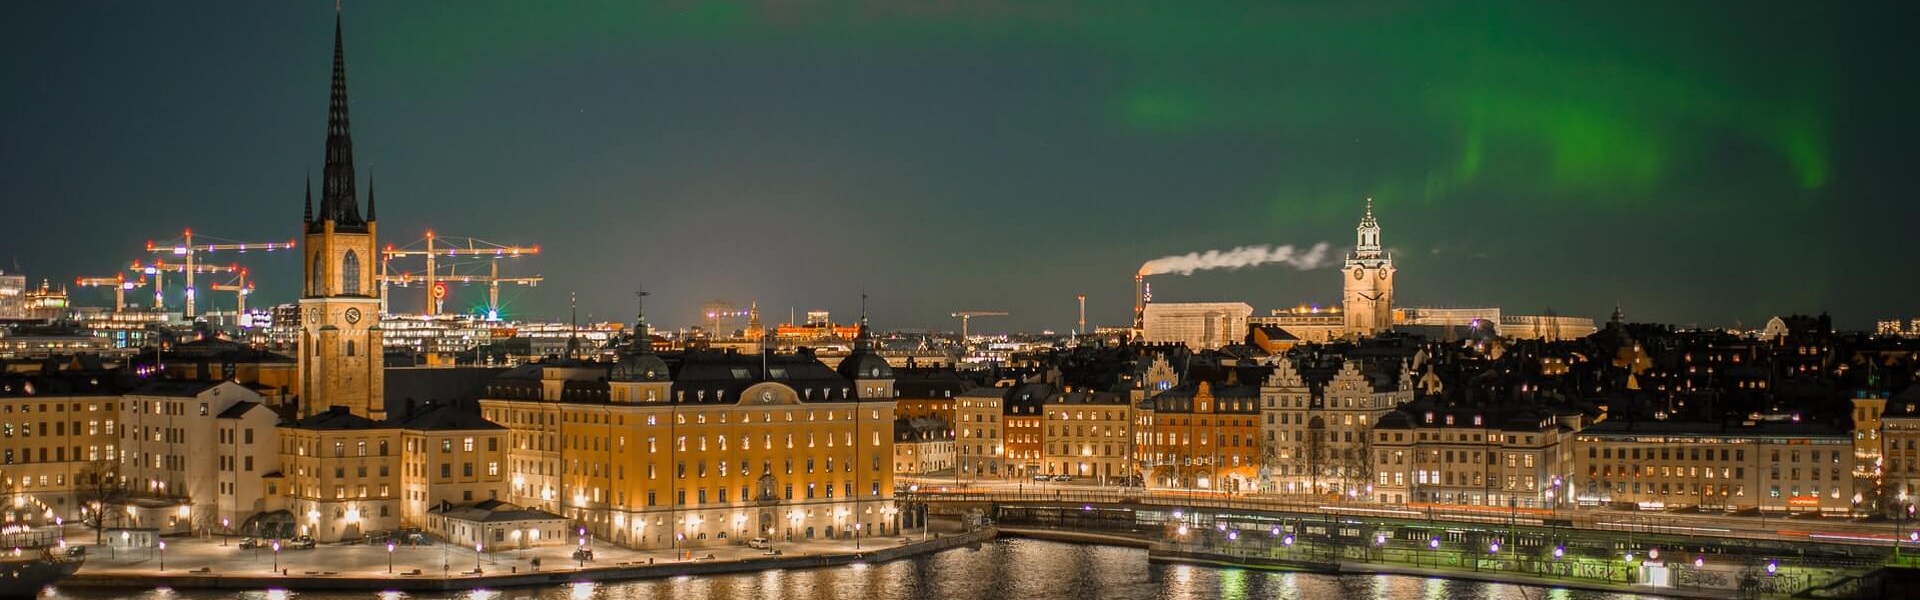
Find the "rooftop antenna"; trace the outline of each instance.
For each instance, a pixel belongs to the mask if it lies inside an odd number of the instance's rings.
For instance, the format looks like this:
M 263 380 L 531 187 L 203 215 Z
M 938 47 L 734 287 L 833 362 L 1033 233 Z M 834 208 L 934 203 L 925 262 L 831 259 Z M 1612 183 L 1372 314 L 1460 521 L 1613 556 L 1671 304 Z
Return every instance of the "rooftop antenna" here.
M 651 345 L 650 334 L 644 316 L 644 299 L 649 293 L 644 290 L 643 284 L 635 293 L 637 301 L 637 320 L 635 336 L 636 343 L 644 343 L 647 349 L 651 349 Z
M 571 322 L 571 329 L 568 344 L 568 350 L 569 358 L 576 358 L 578 351 L 578 325 L 577 296 L 577 292 L 570 292 Z

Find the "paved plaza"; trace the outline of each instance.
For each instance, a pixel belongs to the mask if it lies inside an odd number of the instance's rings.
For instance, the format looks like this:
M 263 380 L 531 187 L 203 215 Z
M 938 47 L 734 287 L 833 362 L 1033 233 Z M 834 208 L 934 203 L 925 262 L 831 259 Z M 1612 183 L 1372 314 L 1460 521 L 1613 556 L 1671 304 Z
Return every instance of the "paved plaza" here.
M 87 544 L 87 562 L 78 575 L 114 576 L 203 573 L 217 575 L 312 577 L 473 577 L 515 574 L 569 572 L 587 569 L 681 562 L 730 561 L 769 557 L 769 551 L 737 544 L 634 550 L 592 542 L 593 559 L 584 561 L 573 558 L 574 544 L 478 552 L 473 548 L 436 543 L 417 546 L 398 545 L 390 552 L 385 544 L 324 544 L 312 549 L 239 548 L 240 537 L 165 537 L 165 548 L 116 548 Z M 937 520 L 930 535 L 915 530 L 904 536 L 835 540 L 818 539 L 802 542 L 773 542 L 772 549 L 785 557 L 863 553 L 902 545 L 928 537 L 959 532 L 957 525 L 944 527 Z M 71 543 L 93 541 L 93 531 L 71 528 L 66 539 Z

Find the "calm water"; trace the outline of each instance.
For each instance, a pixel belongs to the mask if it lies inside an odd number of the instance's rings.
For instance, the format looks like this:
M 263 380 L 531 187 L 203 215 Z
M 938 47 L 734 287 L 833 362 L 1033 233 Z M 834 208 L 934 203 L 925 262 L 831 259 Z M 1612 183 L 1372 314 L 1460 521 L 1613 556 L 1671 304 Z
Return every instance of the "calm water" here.
M 1649 597 L 1393 576 L 1339 576 L 1148 564 L 1143 550 L 1022 540 L 999 540 L 974 549 L 957 549 L 893 563 L 730 575 L 464 592 L 450 595 L 385 593 L 305 593 L 254 591 L 99 590 L 76 588 L 60 590 L 55 598 L 79 600 L 134 598 L 149 600 L 365 600 L 369 599 L 550 600 L 729 600 L 733 599 L 882 600 L 988 600 L 1013 599 L 1130 600 L 1220 599 L 1337 600 L 1393 599 L 1470 600 L 1615 600 Z

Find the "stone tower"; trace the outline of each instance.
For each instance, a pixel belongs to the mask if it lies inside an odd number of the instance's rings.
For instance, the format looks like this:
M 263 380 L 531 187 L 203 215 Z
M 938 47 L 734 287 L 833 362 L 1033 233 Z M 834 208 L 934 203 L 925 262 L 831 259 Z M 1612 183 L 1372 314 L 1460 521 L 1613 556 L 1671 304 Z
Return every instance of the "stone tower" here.
M 1371 336 L 1391 329 L 1393 322 L 1392 308 L 1394 267 L 1390 255 L 1383 250 L 1380 241 L 1380 227 L 1373 214 L 1370 197 L 1366 204 L 1366 211 L 1357 229 L 1357 245 L 1348 257 L 1343 270 L 1344 284 L 1343 306 L 1347 336 L 1354 337 Z
M 335 405 L 345 407 L 354 414 L 378 421 L 385 419 L 379 287 L 375 280 L 376 250 L 375 199 L 371 182 L 366 214 L 363 219 L 357 202 L 341 26 L 337 14 L 321 203 L 316 215 L 308 185 L 304 222 L 305 286 L 300 300 L 301 332 L 299 343 L 299 416 L 305 417 L 320 413 Z

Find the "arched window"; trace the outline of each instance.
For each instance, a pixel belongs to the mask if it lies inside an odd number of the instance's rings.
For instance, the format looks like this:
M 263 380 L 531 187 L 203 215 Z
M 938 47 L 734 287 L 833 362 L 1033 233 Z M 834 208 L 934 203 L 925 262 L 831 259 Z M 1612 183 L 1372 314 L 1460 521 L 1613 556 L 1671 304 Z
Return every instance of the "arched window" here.
M 342 263 L 342 294 L 351 295 L 360 295 L 360 265 L 355 251 L 349 250 L 344 256 Z
M 321 253 L 316 251 L 313 256 L 312 265 L 310 272 L 310 284 L 309 295 L 324 295 L 324 289 L 323 266 Z

